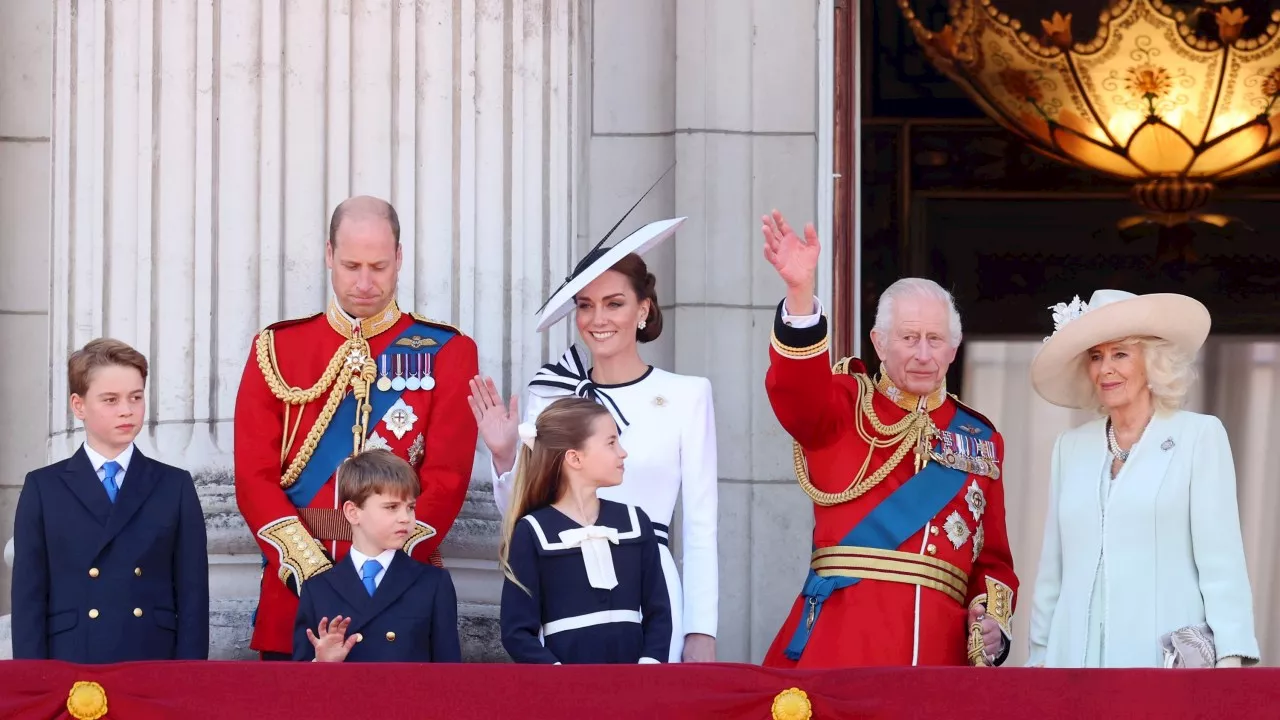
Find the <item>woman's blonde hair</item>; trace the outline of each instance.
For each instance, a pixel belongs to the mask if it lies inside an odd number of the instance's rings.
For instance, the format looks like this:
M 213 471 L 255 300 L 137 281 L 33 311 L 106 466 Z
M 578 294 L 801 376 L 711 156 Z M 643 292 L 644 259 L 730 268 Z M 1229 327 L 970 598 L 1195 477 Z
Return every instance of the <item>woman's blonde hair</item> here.
M 1165 339 L 1148 336 L 1132 336 L 1110 342 L 1124 346 L 1136 346 L 1141 348 L 1150 392 L 1154 409 L 1159 412 L 1171 412 L 1181 408 L 1196 377 L 1194 357 Z M 1096 406 L 1101 414 L 1107 414 L 1107 410 L 1097 396 L 1097 387 L 1091 384 Z M 1081 365 L 1087 373 L 1087 362 Z
M 499 552 L 499 563 L 505 577 L 527 592 L 527 588 L 515 577 L 508 560 L 511 540 L 517 523 L 528 513 L 554 503 L 564 491 L 563 462 L 567 451 L 582 449 L 592 434 L 592 423 L 599 417 L 608 415 L 608 410 L 594 401 L 575 397 L 567 397 L 555 401 L 541 412 L 535 422 L 537 435 L 532 450 L 525 444 L 520 445 L 512 500 L 503 521 Z

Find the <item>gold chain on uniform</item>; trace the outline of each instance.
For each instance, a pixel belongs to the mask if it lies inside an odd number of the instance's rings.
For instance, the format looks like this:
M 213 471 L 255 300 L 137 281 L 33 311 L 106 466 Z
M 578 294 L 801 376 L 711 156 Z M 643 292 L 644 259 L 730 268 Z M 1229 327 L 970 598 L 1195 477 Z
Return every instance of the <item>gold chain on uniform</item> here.
M 806 459 L 799 443 L 793 443 L 794 468 L 799 485 L 816 505 L 829 506 L 840 504 L 858 498 L 876 486 L 895 470 L 910 450 L 914 449 L 916 471 L 927 464 L 932 443 L 938 432 L 927 412 L 914 411 L 896 423 L 886 426 L 876 415 L 872 401 L 876 391 L 869 378 L 862 374 L 855 374 L 859 392 L 859 402 L 854 414 L 854 425 L 861 440 L 868 445 L 867 457 L 851 482 L 841 493 L 830 493 L 819 490 L 809 479 Z M 875 450 L 895 446 L 895 451 L 885 463 L 868 477 L 866 473 Z M 869 420 L 873 430 L 879 437 L 868 432 L 863 426 L 863 417 Z M 838 363 L 835 369 L 838 373 L 848 371 Z
M 318 418 L 311 428 L 298 452 L 281 477 L 280 483 L 283 488 L 288 488 L 296 481 L 317 447 L 321 437 L 332 421 L 349 385 L 358 404 L 356 423 L 352 428 L 353 438 L 353 453 L 361 452 L 367 433 L 368 421 L 372 408 L 369 402 L 369 389 L 376 376 L 376 366 L 368 342 L 359 334 L 345 341 L 330 361 L 320 379 L 309 390 L 289 385 L 280 374 L 274 346 L 274 336 L 272 330 L 265 330 L 259 335 L 255 348 L 258 365 L 272 394 L 286 405 L 286 426 L 290 406 L 302 406 L 318 399 L 327 390 L 331 390 Z M 292 438 L 285 438 L 282 450 L 282 461 L 292 443 Z M 357 357 L 362 358 L 358 365 L 348 360 Z

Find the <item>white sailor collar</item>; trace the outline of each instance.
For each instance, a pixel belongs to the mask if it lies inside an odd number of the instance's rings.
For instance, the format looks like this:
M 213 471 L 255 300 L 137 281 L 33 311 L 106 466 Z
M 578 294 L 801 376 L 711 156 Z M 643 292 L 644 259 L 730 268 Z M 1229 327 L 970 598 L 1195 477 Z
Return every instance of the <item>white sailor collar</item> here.
M 538 541 L 540 555 L 551 555 L 579 553 L 578 546 L 561 541 L 560 534 L 567 530 L 579 530 L 584 527 L 553 507 L 546 506 L 526 515 L 521 519 L 529 525 Z M 618 544 L 629 544 L 646 539 L 635 506 L 601 499 L 600 515 L 591 527 L 608 528 L 616 531 Z

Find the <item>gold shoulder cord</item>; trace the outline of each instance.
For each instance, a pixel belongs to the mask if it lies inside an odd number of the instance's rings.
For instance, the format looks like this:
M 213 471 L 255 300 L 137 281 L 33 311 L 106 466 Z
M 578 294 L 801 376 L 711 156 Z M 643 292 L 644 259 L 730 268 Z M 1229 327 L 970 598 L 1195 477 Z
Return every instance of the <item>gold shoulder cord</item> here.
M 318 399 L 327 390 L 331 390 L 319 416 L 307 435 L 299 451 L 282 476 L 280 483 L 286 489 L 295 482 L 317 447 L 319 440 L 331 422 L 349 386 L 353 389 L 358 405 L 356 422 L 353 426 L 353 453 L 360 452 L 367 434 L 368 420 L 372 409 L 368 399 L 370 386 L 376 376 L 376 367 L 367 341 L 359 336 L 347 340 L 333 356 L 321 377 L 310 389 L 304 389 L 289 385 L 280 374 L 274 346 L 273 331 L 264 330 L 259 336 L 255 346 L 257 363 L 273 396 L 285 403 L 285 427 L 289 426 L 291 406 L 303 406 Z M 281 454 L 282 464 L 293 444 L 301 418 L 300 409 L 293 429 L 283 440 Z
M 867 457 L 849 485 L 841 493 L 830 493 L 819 490 L 810 482 L 805 455 L 799 443 L 793 442 L 793 456 L 795 473 L 800 486 L 815 504 L 821 506 L 832 506 L 858 498 L 873 488 L 898 467 L 909 451 L 914 448 L 916 471 L 928 463 L 930 447 L 938 431 L 926 412 L 914 412 L 892 425 L 885 425 L 876 415 L 872 401 L 876 389 L 865 374 L 855 374 L 859 390 L 859 401 L 855 413 L 854 425 L 861 440 L 868 445 Z M 874 450 L 897 446 L 887 462 L 870 475 L 866 475 Z M 838 374 L 847 373 L 847 359 L 839 362 L 832 371 Z M 876 435 L 871 434 L 863 425 L 863 418 L 868 419 Z

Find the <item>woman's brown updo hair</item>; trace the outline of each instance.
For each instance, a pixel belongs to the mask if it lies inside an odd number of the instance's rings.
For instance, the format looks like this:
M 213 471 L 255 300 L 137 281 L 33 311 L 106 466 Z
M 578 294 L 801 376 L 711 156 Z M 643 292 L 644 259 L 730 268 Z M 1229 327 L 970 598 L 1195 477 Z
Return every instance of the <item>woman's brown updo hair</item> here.
M 638 303 L 648 300 L 650 304 L 644 328 L 635 330 L 638 343 L 646 343 L 655 340 L 660 336 L 662 328 L 662 316 L 656 292 L 656 277 L 648 271 L 646 263 L 638 254 L 632 253 L 625 256 L 610 268 L 626 277 L 636 295 Z

